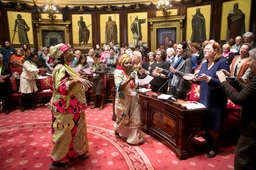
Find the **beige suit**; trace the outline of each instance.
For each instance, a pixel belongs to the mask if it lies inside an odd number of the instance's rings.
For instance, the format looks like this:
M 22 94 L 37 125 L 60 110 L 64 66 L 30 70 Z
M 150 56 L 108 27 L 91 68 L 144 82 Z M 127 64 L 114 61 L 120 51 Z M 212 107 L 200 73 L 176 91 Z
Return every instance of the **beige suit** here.
M 39 71 L 39 69 L 37 67 L 34 63 L 27 60 L 27 61 L 24 62 L 23 67 L 22 73 L 20 77 L 20 85 L 19 92 L 27 94 L 28 93 L 32 93 L 37 91 L 38 90 L 36 85 L 36 81 L 35 81 L 38 75 Z

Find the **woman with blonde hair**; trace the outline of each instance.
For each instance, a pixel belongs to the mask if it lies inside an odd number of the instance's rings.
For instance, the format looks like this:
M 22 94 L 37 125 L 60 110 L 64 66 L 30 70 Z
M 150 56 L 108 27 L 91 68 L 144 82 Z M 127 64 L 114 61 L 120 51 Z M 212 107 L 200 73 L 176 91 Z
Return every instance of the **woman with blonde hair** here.
M 134 69 L 137 73 L 142 67 L 142 55 L 139 51 L 135 51 L 134 50 L 132 59 L 133 65 L 133 71 Z

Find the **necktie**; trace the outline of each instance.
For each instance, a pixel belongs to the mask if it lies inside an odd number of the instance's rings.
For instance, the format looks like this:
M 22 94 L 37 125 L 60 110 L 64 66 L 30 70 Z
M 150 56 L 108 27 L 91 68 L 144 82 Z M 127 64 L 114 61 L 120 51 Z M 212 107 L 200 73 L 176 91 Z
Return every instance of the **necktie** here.
M 237 52 L 239 50 L 239 46 L 237 44 L 236 49 Z

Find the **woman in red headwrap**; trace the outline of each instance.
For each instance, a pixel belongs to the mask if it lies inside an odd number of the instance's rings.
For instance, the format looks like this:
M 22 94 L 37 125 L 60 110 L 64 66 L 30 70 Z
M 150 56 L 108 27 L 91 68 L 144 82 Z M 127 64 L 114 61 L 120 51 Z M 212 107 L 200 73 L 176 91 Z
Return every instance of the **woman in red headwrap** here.
M 86 153 L 89 151 L 84 110 L 86 109 L 86 101 L 85 92 L 92 84 L 90 81 L 77 74 L 69 67 L 69 63 L 73 60 L 74 56 L 72 49 L 70 46 L 64 44 L 60 44 L 50 48 L 50 57 L 54 58 L 53 83 L 53 89 L 54 91 L 50 102 L 48 105 L 53 114 L 52 127 L 52 139 L 54 146 L 51 155 L 53 162 L 49 168 L 50 170 L 63 169 L 67 169 L 70 165 L 70 161 L 77 160 L 81 160 L 87 157 Z
M 137 76 L 137 71 L 131 71 L 132 65 L 132 61 L 131 57 L 127 54 L 123 54 L 119 59 L 119 63 L 122 67 L 122 70 L 116 70 L 114 76 L 115 84 L 116 88 L 115 109 L 115 113 L 117 118 L 116 122 L 114 126 L 115 132 L 115 137 L 121 136 L 125 138 L 128 144 L 136 145 L 142 143 L 144 140 L 140 126 L 140 111 L 139 96 L 136 89 L 138 85 L 136 82 Z

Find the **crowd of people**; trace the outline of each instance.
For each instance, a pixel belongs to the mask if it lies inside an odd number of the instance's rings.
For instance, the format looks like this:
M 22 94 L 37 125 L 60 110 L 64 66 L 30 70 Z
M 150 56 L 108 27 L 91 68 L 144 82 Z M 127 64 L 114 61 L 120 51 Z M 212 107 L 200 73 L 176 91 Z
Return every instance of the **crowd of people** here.
M 244 167 L 255 169 L 255 153 L 249 150 L 255 150 L 255 143 L 256 119 L 253 115 L 253 97 L 256 92 L 254 85 L 256 69 L 256 44 L 250 31 L 241 36 L 237 36 L 233 41 L 229 40 L 222 46 L 214 40 L 206 40 L 200 45 L 194 42 L 184 41 L 177 43 L 170 41 L 167 47 L 161 46 L 154 52 L 147 52 L 142 42 L 138 42 L 138 47 L 133 50 L 125 43 L 119 48 L 111 42 L 101 47 L 97 44 L 95 49 L 90 48 L 88 54 L 84 54 L 79 50 L 74 50 L 70 45 L 60 44 L 49 48 L 44 47 L 37 53 L 25 45 L 20 49 L 15 50 L 7 40 L 5 46 L 1 49 L 0 60 L 1 75 L 0 80 L 0 91 L 2 100 L 8 100 L 8 96 L 11 92 L 11 86 L 10 79 L 12 75 L 11 68 L 22 68 L 19 91 L 27 98 L 31 98 L 33 111 L 35 108 L 34 95 L 37 90 L 35 81 L 41 71 L 51 74 L 53 81 L 53 94 L 48 106 L 53 113 L 52 134 L 54 146 L 51 156 L 53 162 L 49 169 L 68 169 L 70 161 L 86 159 L 89 150 L 84 110 L 88 107 L 85 92 L 92 88 L 94 103 L 90 109 L 98 107 L 101 111 L 104 107 L 104 77 L 107 72 L 114 74 L 114 82 L 116 90 L 115 107 L 116 121 L 114 125 L 115 136 L 124 139 L 128 144 L 135 145 L 142 144 L 145 139 L 140 127 L 140 111 L 139 96 L 137 90 L 138 86 L 145 86 L 138 83 L 137 79 L 143 79 L 150 75 L 152 79 L 147 86 L 154 92 L 173 95 L 178 99 L 186 100 L 192 82 L 200 85 L 200 101 L 207 109 L 207 113 L 202 120 L 208 150 L 207 157 L 212 158 L 218 154 L 218 142 L 219 134 L 226 113 L 227 97 L 237 104 L 242 106 L 240 126 L 241 135 L 237 147 L 235 158 L 235 170 Z M 89 81 L 84 69 L 90 69 L 93 81 Z M 231 81 L 225 77 L 233 77 L 236 79 Z M 69 128 L 74 125 L 80 128 Z M 6 114 L 10 113 L 7 108 Z

